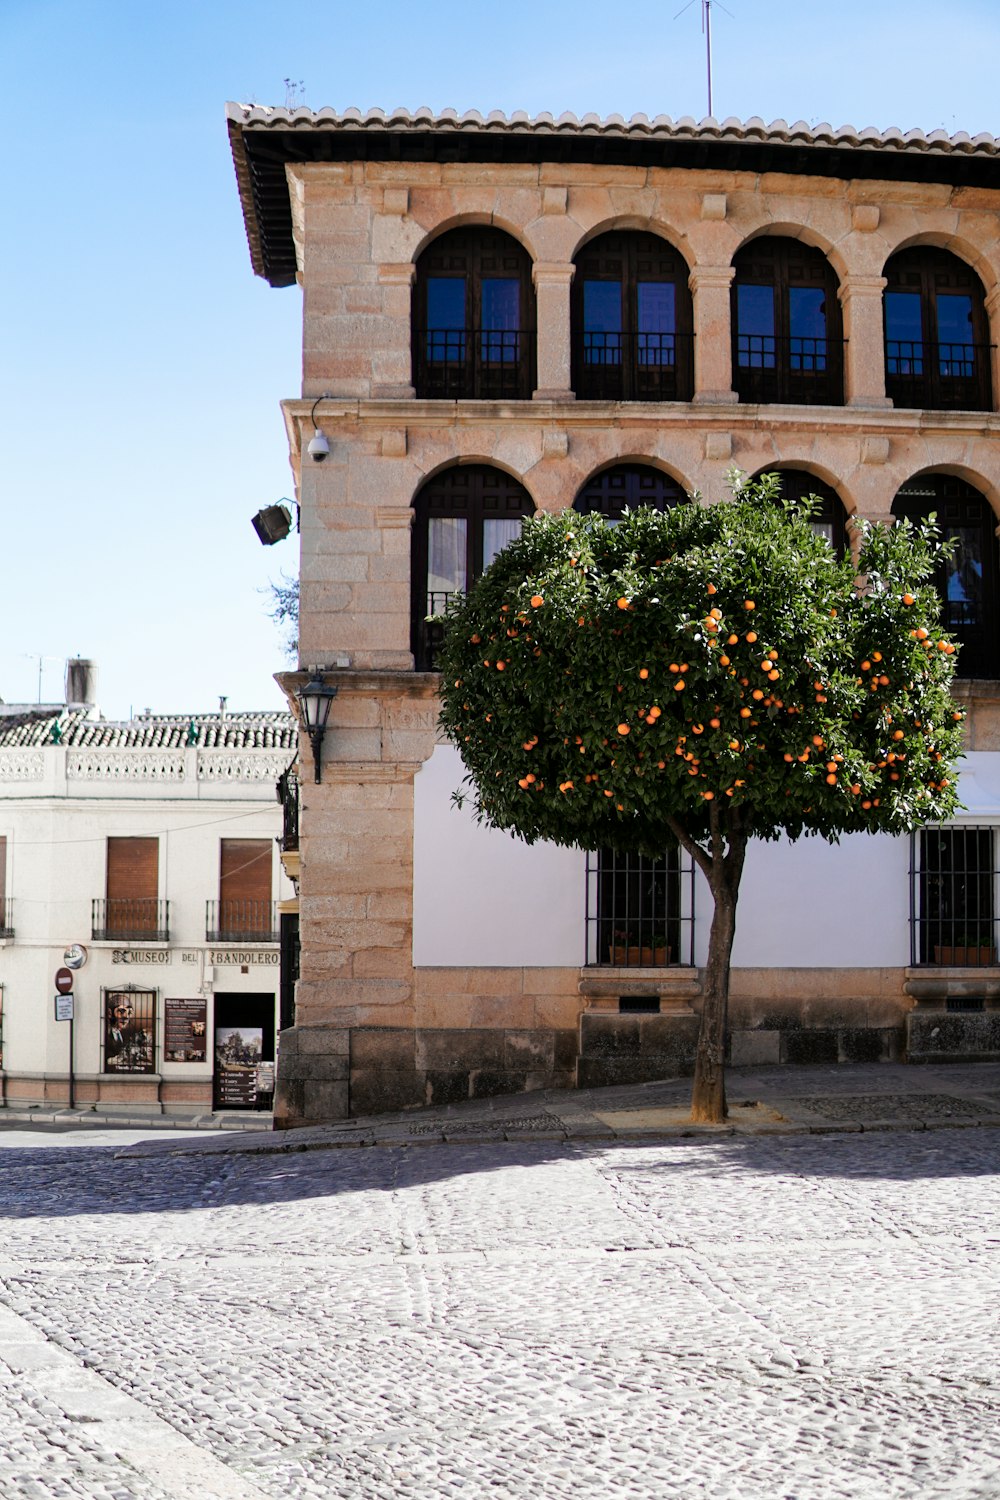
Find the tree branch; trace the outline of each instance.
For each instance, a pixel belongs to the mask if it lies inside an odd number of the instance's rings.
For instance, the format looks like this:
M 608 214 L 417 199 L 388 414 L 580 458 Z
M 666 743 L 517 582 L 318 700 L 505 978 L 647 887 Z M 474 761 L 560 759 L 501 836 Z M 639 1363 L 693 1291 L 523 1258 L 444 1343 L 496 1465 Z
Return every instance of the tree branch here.
M 683 849 L 689 854 L 705 875 L 711 885 L 713 875 L 713 861 L 711 857 L 686 831 L 681 823 L 674 816 L 669 816 L 666 820 L 667 825 Z

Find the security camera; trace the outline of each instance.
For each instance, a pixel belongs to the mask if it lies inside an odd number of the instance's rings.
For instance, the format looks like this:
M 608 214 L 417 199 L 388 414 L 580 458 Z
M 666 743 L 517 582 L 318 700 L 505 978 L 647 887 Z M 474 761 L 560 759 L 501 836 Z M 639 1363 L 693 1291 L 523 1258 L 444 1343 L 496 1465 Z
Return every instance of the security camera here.
M 327 438 L 321 429 L 317 428 L 307 447 L 307 452 L 315 462 L 322 463 L 330 453 L 330 446 Z

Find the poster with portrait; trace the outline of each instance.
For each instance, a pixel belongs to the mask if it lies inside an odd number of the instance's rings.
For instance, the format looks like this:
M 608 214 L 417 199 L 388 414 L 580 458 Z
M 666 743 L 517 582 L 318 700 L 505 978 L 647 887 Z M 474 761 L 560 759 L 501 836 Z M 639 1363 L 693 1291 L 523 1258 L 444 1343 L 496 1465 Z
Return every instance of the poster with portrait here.
M 207 1003 L 204 998 L 188 999 L 166 997 L 164 1004 L 164 1062 L 205 1063 L 207 1056 Z
M 109 1073 L 151 1073 L 155 1071 L 155 992 L 126 990 L 122 991 L 104 991 L 104 1072 Z

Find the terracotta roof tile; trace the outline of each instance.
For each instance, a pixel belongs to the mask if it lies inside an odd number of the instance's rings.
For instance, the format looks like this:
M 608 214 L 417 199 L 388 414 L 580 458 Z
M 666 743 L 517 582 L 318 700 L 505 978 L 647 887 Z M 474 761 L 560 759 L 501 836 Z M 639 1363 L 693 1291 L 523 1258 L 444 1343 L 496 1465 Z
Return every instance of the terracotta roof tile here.
M 473 109 L 460 115 L 452 108 L 435 113 L 423 106 L 412 112 L 406 108 L 361 110 L 352 107 L 339 112 L 327 106 L 318 110 L 228 103 L 226 107 L 228 120 L 248 130 L 355 131 L 455 131 L 463 133 L 548 133 L 740 140 L 764 140 L 776 143 L 831 145 L 892 150 L 1000 154 L 1000 140 L 986 131 L 971 138 L 965 131 L 950 135 L 940 128 L 927 134 L 915 128 L 903 134 L 895 125 L 880 131 L 875 127 L 839 126 L 836 130 L 826 121 L 812 126 L 801 120 L 791 124 L 780 118 L 768 123 L 758 116 L 747 120 L 682 117 L 676 120 L 664 113 L 652 119 L 640 112 L 626 119 L 618 113 L 602 118 L 590 112 L 581 117 L 567 111 L 556 118 L 544 111 L 533 118 L 518 110 L 509 116 L 496 109 L 485 116 Z
M 221 720 L 218 714 L 140 716 L 128 722 L 88 719 L 86 709 L 58 710 L 47 709 L 0 715 L 0 749 L 41 746 L 52 743 L 54 728 L 58 723 L 60 744 L 80 748 L 185 748 L 189 743 L 189 734 L 193 725 L 195 737 L 191 742 L 196 748 L 267 749 L 295 750 L 297 743 L 297 728 L 292 715 L 280 712 L 231 713 Z

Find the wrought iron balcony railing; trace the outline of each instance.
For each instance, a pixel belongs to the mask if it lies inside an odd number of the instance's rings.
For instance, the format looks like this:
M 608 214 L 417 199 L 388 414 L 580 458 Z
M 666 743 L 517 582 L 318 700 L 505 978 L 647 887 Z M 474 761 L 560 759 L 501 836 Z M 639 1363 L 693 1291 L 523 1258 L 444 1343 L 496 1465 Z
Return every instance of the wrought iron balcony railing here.
M 276 902 L 260 900 L 233 900 L 213 901 L 206 902 L 206 941 L 210 943 L 278 943 L 280 935 Z
M 280 847 L 283 852 L 293 851 L 299 849 L 299 783 L 297 775 L 293 767 L 288 767 L 276 784 L 277 797 L 282 807 L 283 819 L 282 834 L 280 840 Z
M 434 617 L 442 615 L 457 591 L 429 591 L 426 596 L 425 616 L 414 621 L 413 641 L 416 671 L 437 671 L 437 654 L 443 639 L 444 627 L 442 622 Z
M 985 344 L 887 340 L 885 348 L 886 368 L 886 391 L 896 407 L 931 410 L 990 410 L 989 346 Z
M 128 942 L 167 942 L 169 938 L 169 902 L 151 898 L 111 898 L 92 900 L 91 936 L 93 941 Z
M 693 335 L 671 332 L 623 333 L 584 332 L 581 336 L 575 362 L 574 389 L 578 399 L 617 401 L 690 401 L 693 393 Z
M 418 398 L 435 399 L 480 399 L 501 400 L 530 399 L 533 385 L 533 335 L 523 330 L 423 328 L 414 330 L 414 384 Z
M 758 404 L 810 404 L 843 405 L 843 342 L 821 337 L 789 336 L 780 337 L 770 334 L 737 333 L 734 338 L 733 361 L 733 383 L 741 401 Z

